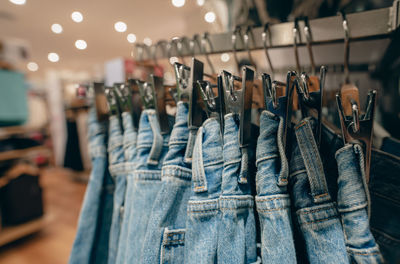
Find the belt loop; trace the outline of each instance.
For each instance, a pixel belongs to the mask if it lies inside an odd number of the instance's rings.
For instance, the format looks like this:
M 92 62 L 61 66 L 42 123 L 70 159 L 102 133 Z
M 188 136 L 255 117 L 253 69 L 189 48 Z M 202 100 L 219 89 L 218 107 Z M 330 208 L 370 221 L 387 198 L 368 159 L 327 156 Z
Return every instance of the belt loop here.
M 197 127 L 193 128 L 190 128 L 189 133 L 189 135 L 185 152 L 184 161 L 186 163 L 191 164 L 192 162 L 193 150 L 196 139 L 196 136 L 198 129 Z
M 146 164 L 158 166 L 160 156 L 162 151 L 163 143 L 163 138 L 161 134 L 161 131 L 159 123 L 155 112 L 150 112 L 152 113 L 148 113 L 148 117 L 149 121 L 152 131 L 153 137 L 153 141 L 149 156 Z
M 203 139 L 203 127 L 200 127 L 197 133 L 197 134 L 194 146 L 193 155 L 192 174 L 193 178 L 192 178 L 194 190 L 192 191 L 197 192 L 204 192 L 208 190 L 207 187 L 207 181 L 204 168 L 203 157 L 202 141 Z
M 316 143 L 314 137 L 310 122 L 310 118 L 306 118 L 297 126 L 295 132 L 298 144 L 304 163 L 305 167 L 307 171 L 308 179 L 310 184 L 311 194 L 313 198 L 314 203 L 320 203 L 331 200 L 328 190 L 327 184 L 324 172 L 323 167 L 322 161 L 320 157 L 318 148 Z

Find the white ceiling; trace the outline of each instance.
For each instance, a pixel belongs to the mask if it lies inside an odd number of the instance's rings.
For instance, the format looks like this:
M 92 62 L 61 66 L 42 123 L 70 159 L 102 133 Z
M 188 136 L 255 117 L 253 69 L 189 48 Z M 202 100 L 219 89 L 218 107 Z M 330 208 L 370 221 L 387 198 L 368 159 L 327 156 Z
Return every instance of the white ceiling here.
M 186 0 L 186 5 L 178 9 L 172 5 L 170 0 L 83 0 L 27 0 L 25 5 L 15 5 L 7 0 L 0 0 L 0 37 L 7 39 L 13 38 L 25 40 L 30 45 L 29 59 L 23 65 L 30 61 L 38 62 L 40 69 L 34 75 L 42 75 L 48 69 L 65 69 L 79 71 L 93 71 L 94 65 L 100 66 L 106 61 L 119 56 L 129 57 L 133 47 L 126 39 L 128 33 L 134 33 L 140 43 L 146 37 L 150 37 L 154 42 L 160 39 L 170 39 L 175 36 L 191 36 L 195 33 L 207 31 L 212 32 L 216 27 L 204 21 L 205 8 L 197 6 L 195 0 Z M 123 33 L 119 33 L 114 30 L 114 24 L 118 21 L 124 21 L 129 29 Z M 79 23 L 72 22 L 71 15 L 72 11 L 80 11 L 84 17 L 83 22 Z M 77 39 L 84 39 L 88 45 L 87 50 L 79 50 L 75 48 L 74 44 Z M 49 52 L 59 53 L 60 61 L 56 63 L 51 63 L 46 59 Z M 54 34 L 50 28 L 53 23 L 60 23 L 63 27 L 63 34 Z

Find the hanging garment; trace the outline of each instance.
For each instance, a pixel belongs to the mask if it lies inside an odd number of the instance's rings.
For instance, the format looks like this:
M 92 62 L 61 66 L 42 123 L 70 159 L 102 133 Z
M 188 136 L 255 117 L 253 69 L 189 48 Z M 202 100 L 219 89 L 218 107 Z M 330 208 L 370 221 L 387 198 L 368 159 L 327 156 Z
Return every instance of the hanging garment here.
M 118 248 L 118 243 L 120 232 L 122 213 L 123 205 L 125 196 L 126 182 L 125 162 L 123 144 L 123 138 L 119 118 L 116 116 L 111 116 L 109 120 L 109 140 L 108 144 L 109 162 L 109 170 L 115 184 L 115 190 L 113 203 L 112 222 L 110 233 L 108 259 L 108 263 L 115 263 Z
M 262 259 L 267 263 L 296 263 L 296 255 L 293 238 L 292 221 L 290 211 L 291 203 L 287 188 L 289 171 L 289 165 L 285 154 L 285 150 L 283 144 L 283 126 L 284 120 L 268 111 L 263 111 L 260 118 L 260 135 L 258 139 L 257 150 L 257 168 L 258 168 L 256 181 L 257 193 L 256 199 L 257 211 L 260 219 L 261 233 Z
M 107 261 L 109 228 L 111 220 L 113 188 L 113 183 L 108 172 L 108 164 L 106 146 L 106 124 L 97 122 L 95 109 L 91 109 L 89 115 L 89 148 L 93 166 L 83 202 L 78 223 L 78 228 L 70 256 L 69 263 L 73 264 L 78 263 L 103 263 Z
M 367 209 L 369 207 L 370 199 L 364 171 L 364 159 L 362 149 L 358 144 L 348 144 L 336 152 L 336 159 L 338 163 L 339 178 L 338 179 L 338 195 L 337 197 L 338 207 L 341 217 L 344 231 L 347 250 L 351 263 L 383 263 L 383 259 L 369 227 L 369 219 Z
M 125 263 L 140 263 L 140 255 L 143 241 L 145 237 L 152 206 L 161 187 L 161 168 L 166 154 L 168 150 L 168 146 L 169 134 L 162 135 L 156 112 L 154 109 L 145 109 L 142 113 L 140 120 L 137 147 L 136 165 L 134 173 L 134 185 L 132 206 L 129 219 L 128 234 Z
M 239 143 L 239 124 L 235 119 L 232 113 L 225 116 L 224 128 L 223 147 L 223 157 L 224 163 L 221 186 L 222 194 L 219 199 L 220 218 L 218 225 L 218 242 L 217 257 L 218 263 L 254 263 L 257 259 L 256 228 L 253 208 L 254 206 L 254 201 L 248 179 L 255 176 L 250 174 L 248 163 L 249 157 L 248 153 L 249 151 L 248 147 L 240 148 Z
M 303 238 L 295 240 L 299 246 L 304 245 L 305 249 L 298 250 L 299 258 L 302 259 L 306 258 L 311 264 L 316 263 L 330 263 L 334 260 L 335 263 L 349 263 L 345 244 L 343 231 L 335 204 L 333 203 L 328 190 L 322 163 L 317 145 L 315 141 L 312 128 L 313 120 L 308 117 L 299 123 L 295 129 L 295 140 L 292 141 L 292 154 L 290 164 L 289 189 L 292 197 L 295 214 L 294 221 L 302 237 Z
M 122 115 L 124 131 L 123 139 L 123 143 L 125 162 L 125 169 L 127 176 L 126 190 L 125 195 L 121 221 L 120 234 L 118 242 L 117 256 L 116 257 L 115 262 L 109 262 L 112 263 L 124 263 L 124 259 L 127 246 L 128 233 L 130 218 L 130 214 L 134 199 L 134 183 L 133 172 L 136 164 L 135 160 L 136 156 L 137 132 L 133 127 L 132 117 L 130 113 L 124 112 Z
M 192 172 L 190 163 L 185 162 L 186 153 L 186 149 L 192 149 L 187 144 L 194 144 L 193 140 L 188 140 L 190 136 L 188 125 L 188 104 L 183 102 L 178 102 L 175 124 L 171 133 L 168 152 L 163 163 L 161 177 L 161 187 L 153 205 L 145 237 L 142 248 L 141 263 L 184 263 L 185 228 L 186 226 L 187 204 L 190 196 Z
M 221 192 L 221 187 L 223 164 L 223 148 L 222 137 L 220 131 L 220 125 L 215 118 L 208 118 L 199 129 L 197 135 L 193 153 L 192 170 L 192 183 L 191 196 L 188 205 L 185 240 L 185 264 L 196 263 L 217 263 L 218 231 L 220 218 L 219 203 L 219 199 Z

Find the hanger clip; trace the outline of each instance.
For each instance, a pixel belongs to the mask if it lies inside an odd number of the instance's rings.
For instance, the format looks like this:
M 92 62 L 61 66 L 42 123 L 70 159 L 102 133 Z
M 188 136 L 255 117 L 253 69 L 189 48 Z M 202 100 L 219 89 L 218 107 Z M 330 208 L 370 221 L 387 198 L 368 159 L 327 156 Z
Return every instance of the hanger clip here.
M 189 99 L 189 89 L 188 89 L 190 78 L 190 67 L 187 66 L 183 64 L 177 63 L 174 64 L 174 68 L 176 79 L 177 84 L 176 89 L 177 90 L 171 93 L 171 94 L 177 104 L 178 101 L 188 101 Z

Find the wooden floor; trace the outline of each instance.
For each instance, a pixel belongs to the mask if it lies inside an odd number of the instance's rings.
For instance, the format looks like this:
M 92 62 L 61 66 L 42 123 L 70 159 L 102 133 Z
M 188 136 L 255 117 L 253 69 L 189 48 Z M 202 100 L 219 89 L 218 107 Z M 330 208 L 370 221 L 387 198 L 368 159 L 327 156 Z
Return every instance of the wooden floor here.
M 72 180 L 71 173 L 63 169 L 45 169 L 40 179 L 44 192 L 45 211 L 48 217 L 48 223 L 44 229 L 37 233 L 25 238 L 2 247 L 0 247 L 0 263 L 9 264 L 23 264 L 27 263 L 34 264 L 50 264 L 67 263 L 74 238 L 76 230 L 78 216 L 86 185 Z

